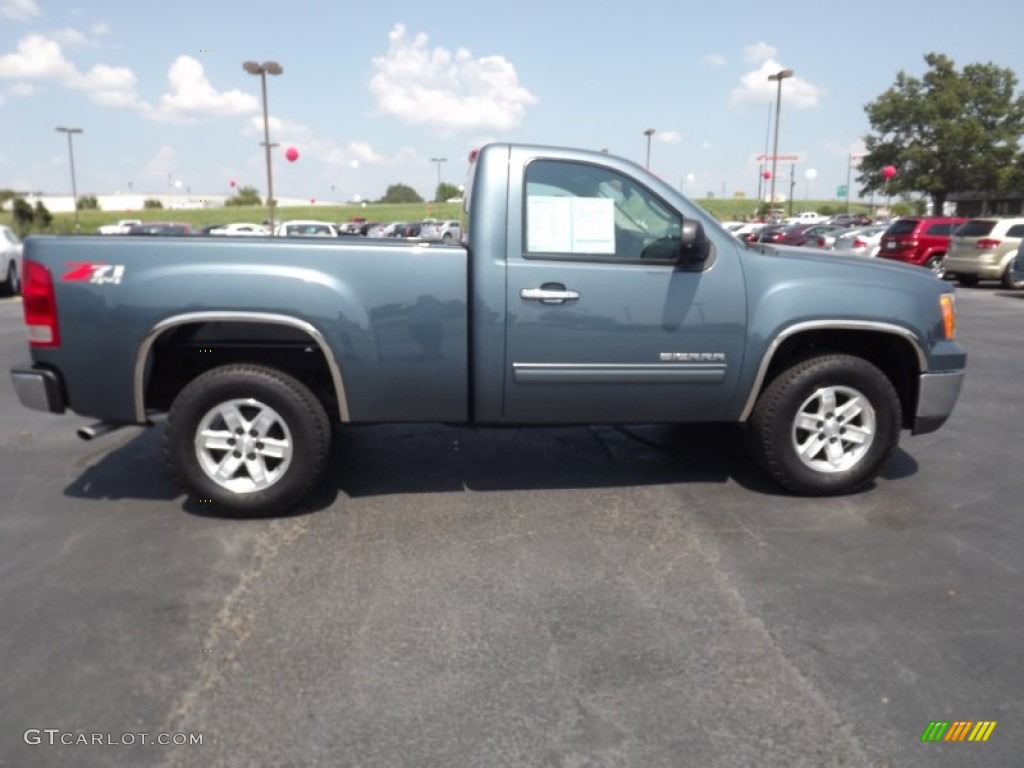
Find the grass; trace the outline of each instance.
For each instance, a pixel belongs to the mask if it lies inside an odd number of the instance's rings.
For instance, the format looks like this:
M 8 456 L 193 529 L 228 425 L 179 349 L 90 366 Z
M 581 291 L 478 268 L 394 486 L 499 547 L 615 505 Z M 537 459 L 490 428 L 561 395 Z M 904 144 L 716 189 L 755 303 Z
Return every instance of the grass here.
M 460 219 L 461 203 L 431 203 L 397 204 L 368 203 L 337 206 L 322 205 L 278 208 L 276 212 L 279 220 L 300 219 L 314 219 L 332 222 L 343 222 L 356 217 L 382 222 L 403 221 L 418 221 L 425 218 Z M 258 223 L 266 220 L 266 207 L 234 207 L 199 209 L 151 209 L 131 212 L 86 210 L 78 212 L 82 233 L 94 233 L 100 225 L 113 223 L 122 218 L 139 218 L 146 221 L 170 221 L 187 222 L 196 227 L 219 223 L 242 222 Z M 750 199 L 720 198 L 694 199 L 693 201 L 720 220 L 739 220 L 753 214 L 757 202 Z M 846 207 L 845 201 L 829 200 L 794 201 L 793 213 L 810 210 L 825 214 L 844 212 Z M 74 232 L 74 216 L 70 213 L 55 214 L 49 233 L 68 234 Z M 861 203 L 851 203 L 850 210 L 856 213 L 870 213 L 869 205 Z M 8 211 L 0 215 L 0 222 L 12 225 L 12 217 Z

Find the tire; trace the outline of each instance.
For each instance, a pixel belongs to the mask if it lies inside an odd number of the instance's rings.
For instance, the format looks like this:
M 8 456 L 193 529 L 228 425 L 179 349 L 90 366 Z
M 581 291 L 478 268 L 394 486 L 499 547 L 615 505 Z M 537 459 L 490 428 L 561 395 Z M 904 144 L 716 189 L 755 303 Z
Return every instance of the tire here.
M 1024 289 L 1024 279 L 1014 279 L 1013 269 L 1014 259 L 1011 259 L 1008 264 L 1001 278 L 1002 285 L 1005 289 L 1012 290 L 1017 290 Z
M 18 273 L 17 265 L 13 260 L 7 267 L 4 281 L 0 287 L 0 295 L 5 295 L 14 296 L 20 294 L 21 288 L 20 277 Z
M 945 278 L 945 269 L 943 263 L 943 255 L 933 255 L 925 262 L 924 266 L 932 271 L 935 276 L 940 279 Z
M 959 284 L 966 287 L 973 287 L 979 284 L 980 278 L 976 275 L 958 274 L 956 277 Z
M 796 494 L 814 496 L 835 495 L 853 492 L 871 481 L 897 448 L 902 420 L 902 408 L 898 394 L 887 376 L 875 366 L 861 358 L 842 354 L 832 354 L 805 359 L 780 372 L 760 395 L 749 422 L 755 456 L 768 473 L 784 488 Z
M 192 498 L 234 515 L 252 517 L 283 514 L 301 503 L 316 486 L 326 466 L 330 450 L 331 427 L 325 409 L 308 388 L 293 377 L 276 369 L 254 365 L 229 365 L 206 371 L 186 385 L 172 404 L 166 424 L 165 451 L 171 470 Z

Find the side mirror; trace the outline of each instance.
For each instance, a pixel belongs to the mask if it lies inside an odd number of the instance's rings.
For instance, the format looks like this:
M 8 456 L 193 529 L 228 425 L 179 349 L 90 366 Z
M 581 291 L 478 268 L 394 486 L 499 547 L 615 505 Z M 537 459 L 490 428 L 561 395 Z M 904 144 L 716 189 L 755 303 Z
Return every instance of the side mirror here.
M 680 234 L 680 261 L 685 262 L 704 262 L 708 258 L 710 251 L 710 244 L 703 227 L 699 221 L 691 219 L 683 219 Z

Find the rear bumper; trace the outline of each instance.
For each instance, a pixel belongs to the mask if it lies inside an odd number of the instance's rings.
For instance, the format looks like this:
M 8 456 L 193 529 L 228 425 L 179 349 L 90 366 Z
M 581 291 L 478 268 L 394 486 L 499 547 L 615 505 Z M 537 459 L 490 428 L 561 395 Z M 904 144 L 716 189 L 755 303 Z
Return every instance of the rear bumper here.
M 912 434 L 925 434 L 939 429 L 949 418 L 958 399 L 965 375 L 964 370 L 921 374 L 919 378 L 918 403 L 912 427 Z
M 58 374 L 51 370 L 25 366 L 11 369 L 11 375 L 14 388 L 18 398 L 22 405 L 30 409 L 58 413 L 64 413 L 66 405 L 60 380 Z
M 984 279 L 999 279 L 1005 271 L 1006 266 L 1002 259 L 995 254 L 983 254 L 975 256 L 958 257 L 948 255 L 944 261 L 944 267 L 947 273 L 956 274 L 974 275 Z

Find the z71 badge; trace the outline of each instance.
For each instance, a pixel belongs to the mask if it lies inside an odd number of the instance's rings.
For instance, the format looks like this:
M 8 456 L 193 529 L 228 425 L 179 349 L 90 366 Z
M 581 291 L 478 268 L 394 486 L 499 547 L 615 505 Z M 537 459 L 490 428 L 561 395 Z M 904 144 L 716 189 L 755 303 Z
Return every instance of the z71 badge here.
M 103 263 L 83 263 L 69 262 L 65 265 L 72 268 L 61 277 L 61 281 L 68 282 L 86 282 L 99 285 L 106 284 L 120 284 L 125 269 L 125 265 L 114 265 Z

